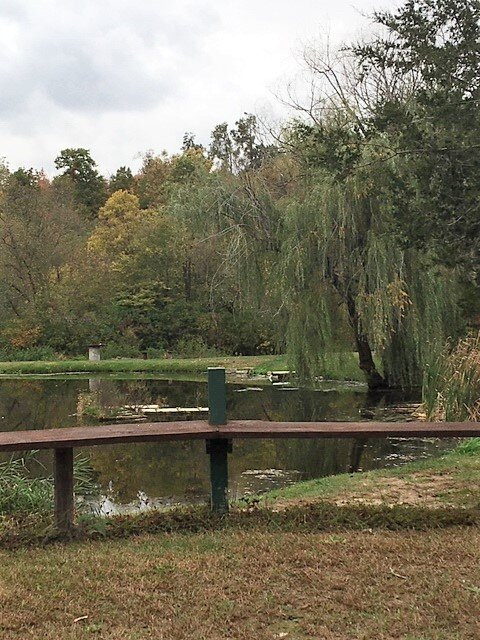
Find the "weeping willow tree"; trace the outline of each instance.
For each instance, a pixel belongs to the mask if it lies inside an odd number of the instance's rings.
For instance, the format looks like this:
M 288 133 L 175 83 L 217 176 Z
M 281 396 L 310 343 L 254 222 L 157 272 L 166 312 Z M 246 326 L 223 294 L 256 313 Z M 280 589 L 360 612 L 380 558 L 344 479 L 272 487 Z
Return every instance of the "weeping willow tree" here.
M 277 158 L 258 170 L 235 175 L 225 171 L 212 172 L 196 183 L 179 188 L 171 198 L 168 208 L 170 214 L 181 219 L 191 232 L 191 252 L 207 264 L 208 271 L 206 278 L 209 284 L 212 306 L 229 302 L 235 312 L 249 310 L 267 327 L 284 325 L 284 315 L 277 279 L 277 266 L 280 260 L 283 218 L 280 203 L 284 191 L 277 183 L 294 170 L 284 158 Z
M 357 172 L 353 177 L 340 181 L 322 172 L 317 172 L 303 185 L 303 197 L 296 196 L 285 210 L 285 237 L 282 250 L 282 282 L 289 318 L 287 338 L 288 348 L 301 378 L 312 379 L 322 368 L 325 354 L 332 350 L 334 331 L 342 315 L 348 318 L 361 369 L 370 388 L 393 386 L 412 386 L 420 383 L 422 370 L 449 336 L 457 333 L 459 325 L 456 300 L 458 287 L 453 273 L 433 266 L 426 256 L 411 248 L 405 249 L 398 239 L 392 218 L 382 204 L 375 178 L 363 172 Z M 333 296 L 337 304 L 329 303 Z

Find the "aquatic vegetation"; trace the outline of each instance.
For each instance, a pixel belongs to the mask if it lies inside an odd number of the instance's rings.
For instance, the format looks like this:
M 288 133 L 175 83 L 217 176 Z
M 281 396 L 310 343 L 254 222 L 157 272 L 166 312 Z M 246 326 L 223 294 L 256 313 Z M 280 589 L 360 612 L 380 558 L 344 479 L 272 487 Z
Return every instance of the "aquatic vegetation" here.
M 461 421 L 465 420 L 478 421 L 480 417 L 480 332 L 478 335 L 469 337 L 460 341 L 453 349 L 445 348 L 438 358 L 426 368 L 423 385 L 423 398 L 427 419 L 439 419 L 449 421 Z
M 40 464 L 35 458 L 36 452 L 32 451 L 18 458 L 13 456 L 7 461 L 0 463 L 0 515 L 42 514 L 51 512 L 54 494 L 54 485 L 52 476 L 37 478 L 32 473 L 31 468 L 33 460 Z M 96 488 L 94 472 L 88 459 L 82 456 L 76 456 L 74 463 L 75 493 L 77 497 L 85 497 L 95 492 Z

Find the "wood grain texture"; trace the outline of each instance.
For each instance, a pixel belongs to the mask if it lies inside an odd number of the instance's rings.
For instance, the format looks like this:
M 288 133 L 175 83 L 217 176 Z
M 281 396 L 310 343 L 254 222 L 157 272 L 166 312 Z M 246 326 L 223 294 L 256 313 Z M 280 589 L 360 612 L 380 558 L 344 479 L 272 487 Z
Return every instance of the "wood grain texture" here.
M 14 431 L 0 433 L 0 451 L 43 449 L 124 443 L 168 441 L 200 439 L 269 438 L 371 438 L 396 437 L 438 437 L 443 438 L 480 436 L 480 423 L 406 422 L 273 422 L 250 420 L 231 420 L 226 425 L 212 426 L 205 421 L 185 421 L 105 425 L 88 427 L 74 427 L 58 429 Z
M 174 422 L 139 423 L 106 425 L 87 427 L 73 427 L 56 429 L 32 430 L 0 433 L 0 451 L 38 449 L 43 449 L 124 443 L 177 440 L 202 439 L 218 437 L 215 427 L 210 427 L 206 421 L 178 421 Z
M 329 438 L 333 437 L 346 438 L 366 437 L 371 438 L 394 437 L 463 437 L 480 436 L 480 423 L 466 422 L 451 423 L 441 422 L 282 422 L 270 422 L 251 420 L 232 420 L 220 429 L 220 437 L 231 438 Z

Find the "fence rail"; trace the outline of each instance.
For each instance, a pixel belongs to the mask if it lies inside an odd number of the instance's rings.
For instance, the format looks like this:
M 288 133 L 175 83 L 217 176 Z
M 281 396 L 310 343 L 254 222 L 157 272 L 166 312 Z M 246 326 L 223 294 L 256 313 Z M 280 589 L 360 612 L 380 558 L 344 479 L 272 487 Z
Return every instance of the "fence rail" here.
M 74 515 L 73 448 L 96 445 L 201 439 L 206 441 L 206 452 L 210 458 L 211 504 L 213 510 L 222 513 L 228 512 L 228 454 L 232 452 L 233 439 L 256 438 L 352 438 L 364 441 L 368 438 L 397 437 L 433 437 L 444 438 L 480 436 L 480 423 L 408 422 L 274 422 L 255 420 L 227 420 L 225 368 L 209 368 L 208 375 L 209 421 L 187 421 L 123 424 L 58 429 L 30 430 L 0 433 L 0 451 L 54 449 L 55 514 L 56 525 L 60 533 L 68 533 L 73 527 Z

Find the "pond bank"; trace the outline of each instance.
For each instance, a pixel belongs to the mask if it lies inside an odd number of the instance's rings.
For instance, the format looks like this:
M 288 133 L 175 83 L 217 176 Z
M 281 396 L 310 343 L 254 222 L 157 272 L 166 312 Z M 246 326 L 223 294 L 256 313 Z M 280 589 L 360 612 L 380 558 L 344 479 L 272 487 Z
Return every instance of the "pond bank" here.
M 225 367 L 228 371 L 253 370 L 263 374 L 279 365 L 285 366 L 285 360 L 283 356 L 220 356 L 222 357 L 145 359 L 126 358 L 110 359 L 95 361 L 77 359 L 71 360 L 0 362 L 0 374 L 4 375 L 15 374 L 49 374 L 82 373 L 138 373 L 142 372 L 155 373 L 201 373 L 206 372 L 208 367 Z
M 459 525 L 480 525 L 480 437 L 461 443 L 455 450 L 437 458 L 417 461 L 394 468 L 325 477 L 295 484 L 285 488 L 272 491 L 259 497 L 251 497 L 234 502 L 228 519 L 217 518 L 205 507 L 179 507 L 142 512 L 137 515 L 112 516 L 99 518 L 86 514 L 80 517 L 76 536 L 80 539 L 115 538 L 132 535 L 158 533 L 186 533 L 194 531 L 247 530 L 258 527 L 261 531 L 328 531 L 373 528 L 400 530 L 405 529 L 426 529 Z M 0 515 L 0 547 L 15 547 L 42 542 L 52 525 L 50 512 L 12 516 Z
M 0 362 L 0 376 L 42 375 L 88 373 L 98 374 L 105 373 L 149 373 L 154 374 L 185 373 L 200 375 L 205 373 L 208 367 L 225 367 L 231 373 L 239 372 L 245 375 L 249 372 L 258 375 L 264 375 L 271 371 L 285 371 L 291 368 L 285 355 L 260 355 L 256 356 L 225 356 L 198 358 L 179 358 L 145 359 L 123 358 L 95 361 L 77 359 L 69 360 Z M 358 366 L 357 354 L 351 352 L 344 353 L 332 353 L 325 356 L 323 371 L 318 373 L 327 379 L 364 382 L 364 377 Z

